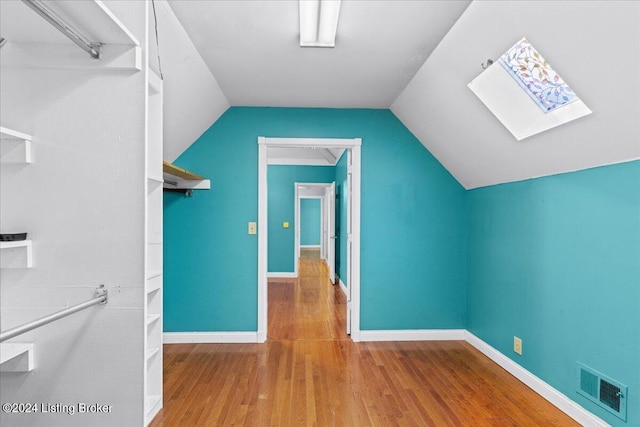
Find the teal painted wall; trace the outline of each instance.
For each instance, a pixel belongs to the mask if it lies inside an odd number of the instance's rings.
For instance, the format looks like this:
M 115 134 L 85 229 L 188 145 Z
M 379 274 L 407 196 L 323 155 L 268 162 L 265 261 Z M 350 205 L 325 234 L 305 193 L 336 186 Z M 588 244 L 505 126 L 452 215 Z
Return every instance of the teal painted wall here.
M 468 329 L 473 333 L 581 405 L 615 426 L 640 426 L 640 161 L 627 163 L 469 191 L 469 252 Z M 626 424 L 576 393 L 576 361 L 581 362 L 629 386 L 628 403 L 628 420 Z M 512 351 L 514 335 L 523 339 L 523 355 L 519 356 Z
M 257 236 L 247 235 L 247 222 L 257 220 L 257 136 L 352 138 L 362 138 L 361 291 L 361 329 L 409 329 L 464 328 L 466 324 L 466 269 L 467 215 L 465 191 L 457 182 L 389 110 L 347 109 L 312 109 L 231 107 L 174 163 L 212 179 L 212 190 L 198 192 L 191 198 L 169 193 L 165 197 L 165 229 L 164 323 L 166 331 L 255 331 L 257 327 Z
M 268 272 L 294 272 L 295 254 L 295 182 L 318 183 L 329 183 L 335 180 L 335 166 L 304 166 L 270 165 L 267 170 L 268 200 Z M 289 222 L 289 228 L 283 228 L 282 222 Z
M 465 328 L 614 426 L 640 425 L 638 389 L 640 382 L 640 161 L 473 190 L 466 193 L 432 156 L 388 110 L 233 108 L 229 110 L 175 162 L 212 179 L 212 190 L 196 192 L 191 199 L 174 193 L 165 193 L 165 331 L 256 331 L 257 238 L 246 234 L 247 221 L 257 221 L 257 136 L 362 138 L 362 264 L 361 329 L 410 329 Z M 629 418 L 626 424 L 575 393 L 577 360 L 629 386 Z M 346 165 L 342 159 L 335 168 L 340 216 L 345 199 Z M 345 229 L 339 235 L 339 275 L 345 265 Z M 523 338 L 524 353 L 521 357 L 512 352 L 513 335 Z M 293 212 L 293 188 L 291 184 L 291 207 Z
M 347 177 L 347 161 L 348 153 L 345 151 L 337 163 L 335 168 L 336 196 L 336 246 L 335 250 L 336 268 L 336 274 L 345 285 L 348 285 L 347 266 L 347 210 L 348 200 Z
M 320 199 L 301 199 L 300 202 L 300 244 L 303 246 L 308 246 L 312 245 L 319 246 L 321 242 L 321 203 Z

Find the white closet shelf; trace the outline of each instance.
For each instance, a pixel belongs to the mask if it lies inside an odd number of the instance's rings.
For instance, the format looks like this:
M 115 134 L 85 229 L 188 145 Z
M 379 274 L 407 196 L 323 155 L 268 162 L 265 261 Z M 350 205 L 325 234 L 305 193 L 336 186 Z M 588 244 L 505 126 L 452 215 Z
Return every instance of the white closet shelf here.
M 34 347 L 33 343 L 0 343 L 0 371 L 5 372 L 27 372 L 33 370 L 34 366 L 34 360 L 33 351 Z
M 0 249 L 7 249 L 16 248 L 29 247 L 33 244 L 31 240 L 21 240 L 19 241 L 0 241 Z
M 32 244 L 32 240 L 23 240 L 21 241 L 4 241 L 0 242 L 0 250 L 2 250 L 2 255 L 0 258 L 0 268 L 31 268 L 33 265 Z
M 149 232 L 148 235 L 148 245 L 163 245 L 162 234 L 161 232 Z
M 148 314 L 146 320 L 146 322 L 147 326 L 160 319 L 161 315 L 159 314 Z
M 0 126 L 0 139 L 3 143 L 0 152 L 0 156 L 2 163 L 31 163 L 31 148 L 32 136 L 24 133 Z
M 147 349 L 147 353 L 146 356 L 147 360 L 151 359 L 154 356 L 159 353 L 160 350 L 159 347 L 153 347 L 155 348 L 151 348 Z
M 33 136 L 20 132 L 4 127 L 0 126 L 0 139 L 5 140 L 25 140 L 31 141 Z
M 150 294 L 157 291 L 161 288 L 163 283 L 162 276 L 162 271 L 158 272 L 150 272 L 149 276 L 147 279 L 146 294 Z
M 151 69 L 149 67 L 148 72 L 148 81 L 150 92 L 151 95 L 163 93 L 162 92 L 162 81 L 160 77 Z
M 145 406 L 146 424 L 148 424 L 160 409 L 161 395 L 147 395 L 145 398 Z
M 149 271 L 147 275 L 147 280 L 150 280 L 160 276 L 163 274 L 163 271 L 161 270 L 152 271 L 154 270 L 150 271 Z
M 101 0 L 92 0 L 94 1 L 73 2 L 73 7 L 68 11 L 74 15 L 74 19 L 80 22 L 88 22 L 84 25 L 90 26 L 90 30 L 93 35 L 104 44 L 118 44 L 136 46 L 140 47 L 140 43 L 130 30 L 115 16 Z
M 166 161 L 163 161 L 163 166 L 164 188 L 171 189 L 210 189 L 211 187 L 210 180 Z
M 101 44 L 99 59 L 94 59 L 62 35 L 52 37 L 51 26 L 20 2 L 3 2 L 3 16 L 2 20 L 3 36 L 7 41 L 3 49 L 3 66 L 23 68 L 78 69 L 96 68 L 120 70 L 142 70 L 142 57 L 140 43 L 134 35 L 101 0 L 86 0 L 82 1 L 47 2 L 47 7 L 90 40 Z
M 153 176 L 148 176 L 147 179 L 152 182 L 156 183 L 160 183 L 160 184 L 164 182 L 164 181 L 163 177 Z

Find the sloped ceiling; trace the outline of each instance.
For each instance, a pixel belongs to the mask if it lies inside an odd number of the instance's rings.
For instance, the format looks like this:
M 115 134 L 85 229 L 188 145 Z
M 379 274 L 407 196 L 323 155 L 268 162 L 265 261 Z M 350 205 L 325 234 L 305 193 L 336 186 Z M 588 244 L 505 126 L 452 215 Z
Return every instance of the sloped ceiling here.
M 640 2 L 590 1 L 474 1 L 437 47 L 407 87 L 390 107 L 392 111 L 467 189 L 622 162 L 640 158 Z M 496 59 L 524 35 L 590 108 L 594 114 L 518 142 L 466 86 L 482 71 L 480 64 L 489 58 Z
M 298 46 L 297 1 L 212 1 L 170 0 L 174 27 L 182 41 L 171 48 L 166 36 L 160 35 L 160 48 L 165 76 L 165 159 L 174 160 L 231 105 L 351 108 L 390 108 L 412 133 L 428 148 L 466 189 L 473 188 L 633 160 L 640 157 L 640 1 L 481 1 L 425 1 L 343 0 L 336 49 L 302 49 Z M 480 64 L 490 58 L 495 59 L 525 35 L 593 111 L 592 115 L 518 142 L 466 86 L 482 71 Z M 165 59 L 170 47 L 173 60 Z
M 164 148 L 163 159 L 172 162 L 183 152 L 228 109 L 230 104 L 215 78 L 206 65 L 182 26 L 165 0 L 155 0 L 155 9 L 157 20 L 159 61 L 153 56 L 158 52 L 154 49 L 150 54 L 150 64 L 156 72 L 162 71 L 163 78 L 164 114 Z M 153 30 L 149 37 L 155 38 Z
M 353 108 L 388 108 L 468 5 L 471 0 L 431 0 L 427 1 L 403 0 L 342 0 L 335 48 L 299 48 L 298 1 L 234 1 L 170 0 L 170 5 L 232 105 L 237 106 L 261 106 Z

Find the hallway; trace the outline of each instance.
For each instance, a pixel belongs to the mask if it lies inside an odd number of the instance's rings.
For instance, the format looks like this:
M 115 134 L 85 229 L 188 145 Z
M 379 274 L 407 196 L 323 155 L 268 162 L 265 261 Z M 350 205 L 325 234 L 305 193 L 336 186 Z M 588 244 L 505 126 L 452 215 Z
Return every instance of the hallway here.
M 300 258 L 299 279 L 269 279 L 268 308 L 268 340 L 324 339 L 331 339 L 335 340 L 350 339 L 346 333 L 346 297 L 338 286 L 333 286 L 329 281 L 326 263 L 319 258 L 307 257 Z
M 256 426 L 435 426 L 577 426 L 575 422 L 465 342 L 455 341 L 354 343 L 345 333 L 345 299 L 341 290 L 328 282 L 326 265 L 320 259 L 301 259 L 299 279 L 274 279 L 269 282 L 269 320 L 268 341 L 263 344 L 173 344 L 164 346 L 164 407 L 150 426 L 222 426 L 233 425 Z

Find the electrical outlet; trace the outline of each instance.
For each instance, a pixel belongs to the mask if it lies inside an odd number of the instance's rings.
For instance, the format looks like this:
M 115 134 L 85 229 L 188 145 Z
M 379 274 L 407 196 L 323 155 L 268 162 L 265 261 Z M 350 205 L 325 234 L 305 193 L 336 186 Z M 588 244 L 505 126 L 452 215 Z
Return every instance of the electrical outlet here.
M 514 337 L 514 352 L 520 355 L 522 355 L 522 340 L 519 338 L 515 336 Z
M 248 225 L 248 234 L 253 235 L 257 234 L 256 233 L 256 230 L 257 226 L 256 222 L 249 222 Z

